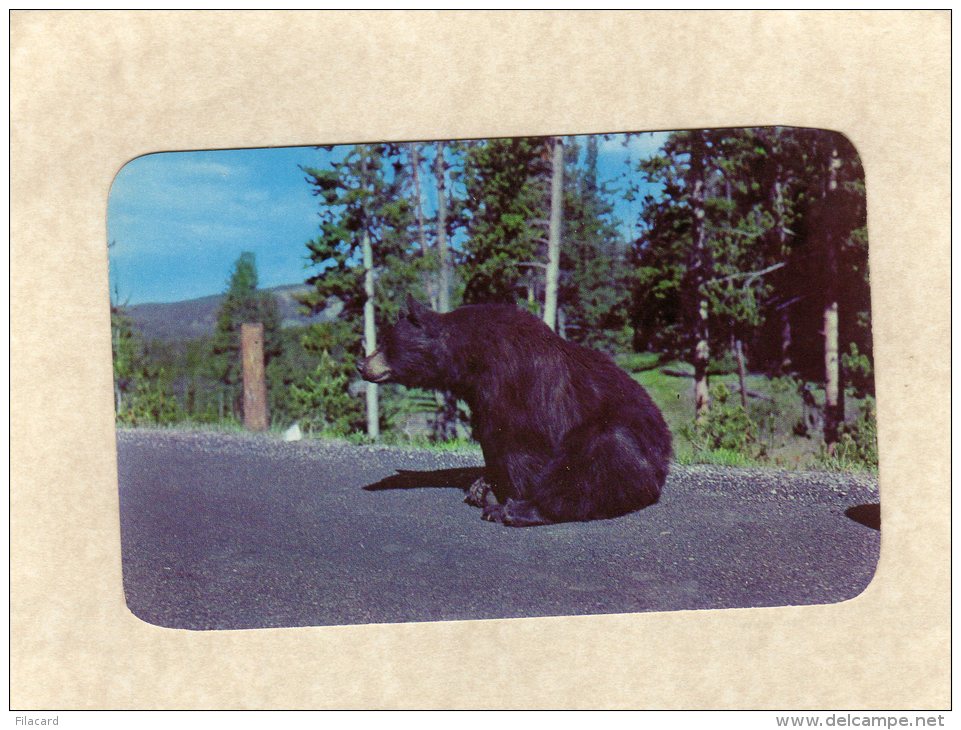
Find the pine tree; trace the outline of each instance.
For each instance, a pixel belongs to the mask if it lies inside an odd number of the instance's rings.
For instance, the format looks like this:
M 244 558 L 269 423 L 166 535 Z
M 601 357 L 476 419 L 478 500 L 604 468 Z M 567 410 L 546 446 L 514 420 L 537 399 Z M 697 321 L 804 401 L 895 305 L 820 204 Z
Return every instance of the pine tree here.
M 528 288 L 527 304 L 536 309 L 536 284 L 531 269 L 544 270 L 548 201 L 548 174 L 550 163 L 542 138 L 510 138 L 472 142 L 466 149 L 464 178 L 465 198 L 471 202 L 466 215 L 467 239 L 464 246 L 464 259 L 461 267 L 466 283 L 464 298 L 467 303 L 488 302 L 517 302 L 519 290 Z
M 577 342 L 601 349 L 616 349 L 624 344 L 621 340 L 627 320 L 626 314 L 629 274 L 628 266 L 624 260 L 623 242 L 614 222 L 610 192 L 597 180 L 598 136 L 592 134 L 584 142 L 584 162 L 580 164 L 581 145 L 576 137 L 566 140 L 564 223 L 561 275 L 560 305 L 565 336 Z
M 344 317 L 363 324 L 365 353 L 376 350 L 378 326 L 395 318 L 405 294 L 413 290 L 419 297 L 424 295 L 422 273 L 428 264 L 423 257 L 412 256 L 411 232 L 415 219 L 414 209 L 404 191 L 407 180 L 404 170 L 409 168 L 398 145 L 373 144 L 354 146 L 339 160 L 324 168 L 302 168 L 314 193 L 321 201 L 319 236 L 307 244 L 311 260 L 320 270 L 307 280 L 313 288 L 302 300 L 311 310 L 320 311 L 332 296 L 344 302 Z M 367 400 L 367 433 L 372 438 L 379 437 L 378 385 L 369 382 L 366 386 Z
M 796 369 L 805 378 L 824 382 L 829 392 L 828 442 L 843 418 L 843 380 L 848 371 L 857 374 L 862 387 L 869 390 L 870 328 L 863 174 L 853 148 L 838 134 L 813 130 L 763 128 L 674 133 L 658 155 L 642 163 L 641 171 L 664 192 L 644 200 L 640 235 L 633 248 L 635 347 L 662 350 L 695 363 L 700 384 L 706 371 L 697 347 L 717 353 L 730 349 L 745 372 L 745 344 L 777 374 Z
M 138 344 L 134 334 L 132 321 L 119 304 L 111 304 L 111 320 L 113 367 L 115 399 L 115 410 L 118 417 L 123 413 L 127 404 L 126 399 L 128 393 L 133 386 L 138 352 Z
M 229 278 L 225 295 L 218 313 L 216 326 L 211 346 L 210 366 L 214 377 L 221 383 L 220 418 L 226 417 L 228 407 L 236 418 L 242 417 L 242 369 L 240 351 L 240 327 L 242 323 L 259 322 L 264 325 L 264 356 L 266 365 L 281 352 L 280 319 L 277 301 L 272 295 L 258 290 L 258 279 L 255 256 L 252 252 L 243 252 L 236 262 Z

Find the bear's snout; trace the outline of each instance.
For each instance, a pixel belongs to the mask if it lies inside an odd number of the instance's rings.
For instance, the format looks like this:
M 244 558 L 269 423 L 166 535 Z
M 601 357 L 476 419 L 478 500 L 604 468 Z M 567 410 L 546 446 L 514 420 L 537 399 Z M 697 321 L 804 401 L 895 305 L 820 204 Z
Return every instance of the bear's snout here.
M 391 376 L 391 370 L 383 353 L 379 350 L 375 350 L 373 353 L 357 362 L 357 369 L 363 379 L 369 382 L 378 383 L 387 381 Z

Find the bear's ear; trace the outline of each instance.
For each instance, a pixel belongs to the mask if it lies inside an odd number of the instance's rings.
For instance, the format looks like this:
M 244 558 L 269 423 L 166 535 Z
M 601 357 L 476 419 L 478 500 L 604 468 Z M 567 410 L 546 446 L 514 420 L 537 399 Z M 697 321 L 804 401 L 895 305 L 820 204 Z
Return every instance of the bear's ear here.
M 432 320 L 435 313 L 428 307 L 418 302 L 412 295 L 408 293 L 407 298 L 407 308 L 408 312 L 407 316 L 410 322 L 416 325 L 426 325 Z

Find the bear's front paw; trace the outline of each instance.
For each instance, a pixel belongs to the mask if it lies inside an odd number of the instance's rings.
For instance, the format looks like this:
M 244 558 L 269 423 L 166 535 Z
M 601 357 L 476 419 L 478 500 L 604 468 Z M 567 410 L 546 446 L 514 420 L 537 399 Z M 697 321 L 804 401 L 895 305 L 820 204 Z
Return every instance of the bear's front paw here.
M 482 518 L 487 521 L 503 523 L 504 519 L 504 506 L 498 503 L 497 503 L 484 506 Z
M 484 507 L 496 504 L 497 499 L 492 490 L 491 486 L 485 477 L 480 477 L 471 484 L 466 493 L 464 502 L 476 507 Z

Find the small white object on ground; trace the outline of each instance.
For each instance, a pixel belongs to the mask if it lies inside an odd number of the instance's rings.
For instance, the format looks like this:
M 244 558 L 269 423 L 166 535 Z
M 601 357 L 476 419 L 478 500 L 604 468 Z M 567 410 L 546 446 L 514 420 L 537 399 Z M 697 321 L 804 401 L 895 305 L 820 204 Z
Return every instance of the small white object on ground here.
M 298 441 L 302 439 L 302 433 L 298 422 L 296 423 L 284 432 L 283 437 L 284 441 Z

